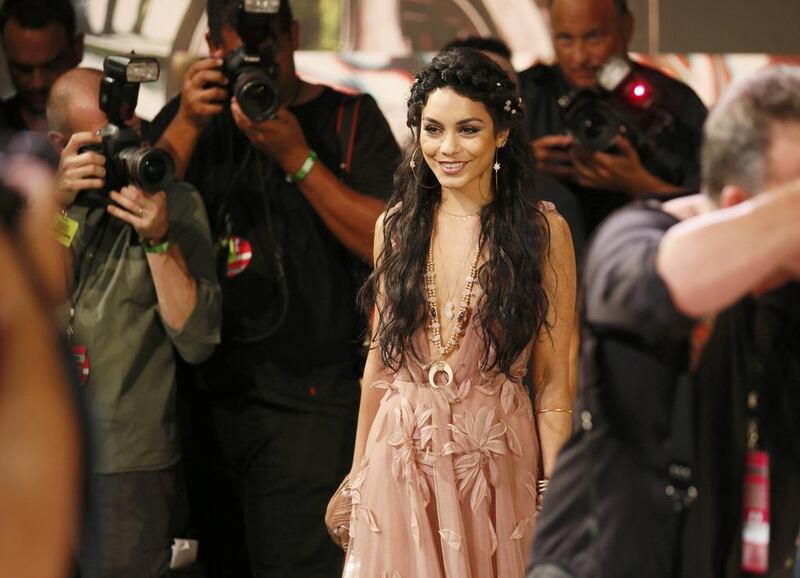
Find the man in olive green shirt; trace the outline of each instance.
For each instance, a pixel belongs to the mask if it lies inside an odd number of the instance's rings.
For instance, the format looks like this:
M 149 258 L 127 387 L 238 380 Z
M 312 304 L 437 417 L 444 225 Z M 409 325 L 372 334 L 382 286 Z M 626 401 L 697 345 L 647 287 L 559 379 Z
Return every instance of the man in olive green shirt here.
M 70 249 L 72 280 L 69 331 L 94 428 L 96 452 L 89 494 L 100 514 L 96 527 L 81 550 L 80 570 L 83 577 L 160 576 L 168 570 L 172 540 L 181 533 L 183 494 L 175 402 L 176 353 L 188 363 L 198 363 L 209 357 L 220 338 L 221 294 L 216 278 L 209 224 L 198 192 L 187 183 L 174 183 L 166 192 L 146 193 L 130 185 L 109 193 L 110 202 L 106 208 L 83 203 L 82 190 L 103 188 L 108 159 L 94 151 L 79 152 L 82 146 L 101 141 L 96 133 L 108 120 L 98 106 L 101 71 L 77 69 L 62 76 L 52 88 L 47 110 L 51 142 L 61 156 L 55 195 L 66 210 L 60 222 L 61 242 Z

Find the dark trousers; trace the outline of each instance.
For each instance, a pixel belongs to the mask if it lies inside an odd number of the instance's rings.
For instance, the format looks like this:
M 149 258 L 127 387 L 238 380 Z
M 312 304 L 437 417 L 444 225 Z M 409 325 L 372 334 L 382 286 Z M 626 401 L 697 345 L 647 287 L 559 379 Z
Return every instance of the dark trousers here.
M 168 575 L 173 539 L 186 537 L 187 504 L 181 464 L 163 470 L 114 474 L 93 474 L 89 480 L 89 502 L 93 511 L 92 522 L 87 529 L 79 556 L 80 578 L 160 578 Z
M 324 525 L 324 514 L 327 503 L 351 465 L 356 422 L 354 416 L 337 416 L 296 411 L 260 402 L 244 396 L 199 394 L 192 417 L 194 424 L 187 442 L 191 447 L 192 465 L 188 465 L 194 522 L 200 531 L 200 551 L 210 578 L 340 578 L 344 554 L 331 542 Z

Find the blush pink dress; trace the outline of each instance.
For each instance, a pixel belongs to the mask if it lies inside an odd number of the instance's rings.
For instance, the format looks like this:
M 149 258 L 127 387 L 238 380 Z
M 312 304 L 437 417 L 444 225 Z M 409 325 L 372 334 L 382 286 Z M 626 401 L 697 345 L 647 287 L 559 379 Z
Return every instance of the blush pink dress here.
M 368 385 L 386 390 L 368 436 L 363 463 L 352 481 L 351 537 L 342 578 L 523 578 L 535 521 L 536 479 L 539 452 L 530 397 L 519 379 L 510 380 L 498 372 L 484 374 L 479 367 L 485 347 L 478 328 L 471 321 L 451 362 L 456 377 L 448 388 L 432 388 L 428 382 L 428 370 L 432 360 L 424 329 L 417 334 L 418 349 L 427 359 L 422 362 L 409 361 L 391 380 Z M 512 373 L 522 377 L 530 354 L 530 346 L 519 359 Z

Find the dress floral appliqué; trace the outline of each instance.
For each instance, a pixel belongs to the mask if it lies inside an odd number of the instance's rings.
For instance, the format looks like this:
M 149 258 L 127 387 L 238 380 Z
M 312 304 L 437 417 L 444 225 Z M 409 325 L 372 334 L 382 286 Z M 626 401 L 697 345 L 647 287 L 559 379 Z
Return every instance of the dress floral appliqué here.
M 410 362 L 389 380 L 369 385 L 386 390 L 372 424 L 365 449 L 365 460 L 353 480 L 353 507 L 344 578 L 522 578 L 534 529 L 538 449 L 530 397 L 520 382 L 495 373 L 486 374 L 479 369 L 484 348 L 479 332 L 472 323 L 467 328 L 454 361 L 455 379 L 448 388 L 432 388 L 427 379 L 428 361 Z M 513 374 L 522 375 L 530 352 L 525 350 Z M 415 336 L 421 351 L 428 351 L 424 331 Z
M 447 443 L 444 448 L 444 455 L 454 455 L 454 469 L 459 492 L 459 496 L 462 500 L 469 496 L 469 502 L 474 513 L 483 499 L 490 499 L 489 484 L 496 487 L 498 478 L 495 456 L 507 453 L 504 438 L 507 429 L 505 425 L 495 422 L 494 410 L 485 406 L 478 409 L 477 415 L 473 417 L 472 413 L 468 411 L 454 417 L 454 423 L 450 427 L 454 441 Z

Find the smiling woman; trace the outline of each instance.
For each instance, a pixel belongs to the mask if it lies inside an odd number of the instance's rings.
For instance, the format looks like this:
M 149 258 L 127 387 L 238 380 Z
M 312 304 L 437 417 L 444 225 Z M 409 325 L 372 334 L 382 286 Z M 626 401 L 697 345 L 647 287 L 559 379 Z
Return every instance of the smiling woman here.
M 366 309 L 376 311 L 372 347 L 365 367 L 357 436 L 351 473 L 331 503 L 327 521 L 332 535 L 348 549 L 344 578 L 522 577 L 540 500 L 557 451 L 569 433 L 568 351 L 575 295 L 575 265 L 568 227 L 553 208 L 536 200 L 533 160 L 519 121 L 523 112 L 513 84 L 501 68 L 479 53 L 456 48 L 438 55 L 416 78 L 408 103 L 408 125 L 414 133 L 395 181 L 396 190 L 375 230 L 376 267 L 362 295 Z M 535 412 L 521 378 L 531 368 L 536 386 Z
M 494 124 L 485 106 L 480 103 L 460 95 L 448 86 L 432 92 L 425 107 L 419 139 L 419 146 L 426 162 L 443 188 L 443 197 L 451 198 L 453 190 L 474 199 L 476 209 L 482 204 L 481 199 L 489 200 L 491 188 L 491 169 L 497 149 L 505 145 L 508 129 L 495 135 Z M 443 198 L 443 205 L 449 203 Z

